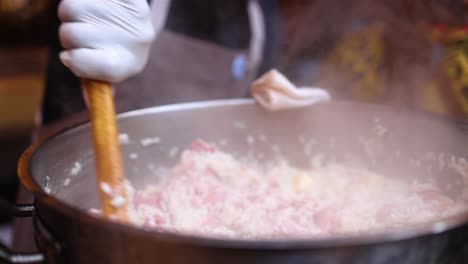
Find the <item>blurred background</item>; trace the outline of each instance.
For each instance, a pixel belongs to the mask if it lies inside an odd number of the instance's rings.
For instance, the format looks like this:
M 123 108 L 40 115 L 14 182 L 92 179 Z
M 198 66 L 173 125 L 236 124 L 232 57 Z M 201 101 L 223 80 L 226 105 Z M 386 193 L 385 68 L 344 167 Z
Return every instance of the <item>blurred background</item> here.
M 335 99 L 380 103 L 408 109 L 435 112 L 459 118 L 466 118 L 468 111 L 468 39 L 467 2 L 462 0 L 261 0 L 260 4 L 264 14 L 266 43 L 257 76 L 274 67 L 286 74 L 296 85 L 320 86 L 329 90 Z M 63 117 L 84 106 L 82 101 L 72 101 L 58 106 L 64 99 L 80 93 L 78 81 L 60 63 L 57 57 L 60 47 L 57 36 L 58 22 L 56 15 L 57 0 L 0 0 L 0 113 L 0 195 L 12 201 L 16 197 L 16 162 L 20 154 L 30 143 L 34 127 L 41 122 Z M 166 25 L 167 30 L 220 46 L 232 48 L 245 48 L 251 35 L 247 18 L 246 1 L 172 0 Z M 67 85 L 78 86 L 66 94 L 59 92 L 59 88 Z M 43 98 L 48 92 L 55 95 L 44 102 Z M 46 115 L 42 114 L 41 108 L 48 110 Z
M 49 19 L 49 11 L 50 5 L 45 1 L 1 1 L 0 2 L 0 125 L 0 195 L 13 202 L 17 191 L 16 163 L 19 156 L 22 152 L 31 142 L 31 134 L 40 105 L 44 86 L 47 61 L 47 42 Z M 1 221 L 8 220 L 0 216 Z
M 468 77 L 467 50 L 468 46 L 467 1 L 461 0 L 423 0 L 405 1 L 401 0 L 319 1 L 282 1 L 283 27 L 283 51 L 279 65 L 292 78 L 304 83 L 319 85 L 331 90 L 336 99 L 348 99 L 391 104 L 403 107 L 442 113 L 464 118 L 468 112 Z

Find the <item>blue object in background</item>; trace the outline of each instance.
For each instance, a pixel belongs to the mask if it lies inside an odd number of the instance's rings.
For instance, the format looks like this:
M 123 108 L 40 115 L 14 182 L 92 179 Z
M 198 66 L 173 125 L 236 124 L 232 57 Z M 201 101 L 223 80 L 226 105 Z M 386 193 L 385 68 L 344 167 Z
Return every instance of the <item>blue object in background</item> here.
M 239 80 L 244 78 L 246 74 L 247 70 L 247 66 L 248 64 L 246 56 L 243 54 L 238 54 L 233 60 L 231 68 L 231 72 L 234 79 Z

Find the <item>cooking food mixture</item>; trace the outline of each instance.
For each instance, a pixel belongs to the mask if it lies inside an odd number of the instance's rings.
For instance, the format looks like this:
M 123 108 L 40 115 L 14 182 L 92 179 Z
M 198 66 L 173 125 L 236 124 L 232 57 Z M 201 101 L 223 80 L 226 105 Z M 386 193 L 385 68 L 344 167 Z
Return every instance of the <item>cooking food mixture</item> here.
M 198 139 L 184 152 L 180 161 L 160 183 L 138 190 L 132 190 L 132 222 L 150 229 L 172 231 L 195 235 L 248 239 L 255 238 L 310 238 L 357 232 L 364 232 L 425 222 L 456 213 L 463 209 L 462 203 L 458 203 L 443 195 L 435 185 L 428 184 L 408 183 L 399 180 L 387 178 L 363 169 L 334 164 L 322 165 L 305 171 L 291 166 L 285 161 L 269 166 L 253 165 L 241 162 L 231 155 Z

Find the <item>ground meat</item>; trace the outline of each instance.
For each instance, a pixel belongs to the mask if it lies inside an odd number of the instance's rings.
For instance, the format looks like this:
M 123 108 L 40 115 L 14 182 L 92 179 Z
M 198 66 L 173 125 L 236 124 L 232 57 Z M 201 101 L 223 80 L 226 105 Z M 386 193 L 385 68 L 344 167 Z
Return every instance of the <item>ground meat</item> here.
M 257 166 L 244 164 L 232 156 L 198 139 L 182 155 L 180 161 L 161 183 L 135 191 L 132 201 L 132 221 L 149 229 L 164 230 L 194 235 L 248 239 L 261 238 L 265 239 L 282 238 L 313 238 L 350 233 L 365 232 L 399 226 L 416 224 L 439 218 L 455 211 L 447 209 L 454 207 L 455 201 L 443 195 L 435 185 L 427 184 L 412 184 L 385 177 L 360 168 L 353 168 L 337 164 L 330 164 L 306 170 L 296 168 L 283 161 L 279 162 L 273 166 Z M 464 210 L 462 205 L 458 210 Z

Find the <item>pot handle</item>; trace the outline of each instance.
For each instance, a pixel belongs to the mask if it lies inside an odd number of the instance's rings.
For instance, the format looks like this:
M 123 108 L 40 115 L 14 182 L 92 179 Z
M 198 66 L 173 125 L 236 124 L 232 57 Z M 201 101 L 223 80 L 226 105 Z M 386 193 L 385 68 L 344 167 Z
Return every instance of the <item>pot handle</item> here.
M 17 253 L 12 251 L 8 248 L 2 244 L 0 242 L 0 263 L 11 263 L 16 264 L 14 263 L 33 264 L 42 263 L 44 262 L 44 258 L 43 254 L 39 253 Z
M 34 205 L 32 204 L 23 204 L 25 205 L 19 204 L 12 204 L 7 201 L 3 199 L 0 199 L 0 214 L 2 214 L 13 217 L 32 217 L 34 213 Z
M 27 263 L 31 264 L 44 262 L 44 255 L 40 253 L 22 253 L 14 252 L 0 242 L 0 263 Z M 32 217 L 34 213 L 35 206 L 30 204 L 21 205 L 19 204 L 12 204 L 0 198 L 0 214 L 2 214 L 13 217 Z

